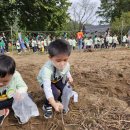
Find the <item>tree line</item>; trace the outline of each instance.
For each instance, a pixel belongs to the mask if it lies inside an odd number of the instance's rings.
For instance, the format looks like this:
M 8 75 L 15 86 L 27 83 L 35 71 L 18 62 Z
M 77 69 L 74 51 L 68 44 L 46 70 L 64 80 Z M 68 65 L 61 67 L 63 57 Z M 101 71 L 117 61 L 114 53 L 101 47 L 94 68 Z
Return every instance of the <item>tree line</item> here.
M 96 13 L 99 14 L 97 15 L 103 19 L 100 22 L 100 24 L 109 23 L 111 25 L 112 29 L 113 32 L 118 33 L 119 33 L 122 28 L 123 32 L 123 33 L 127 33 L 130 28 L 130 0 L 101 0 L 101 4 Z
M 0 30 L 5 30 L 10 28 L 11 27 L 18 29 L 18 28 L 22 29 L 31 30 L 45 30 L 43 31 L 49 30 L 47 31 L 51 30 L 52 31 L 64 29 L 63 28 L 66 22 L 69 18 L 69 16 L 68 11 L 67 13 L 68 7 L 72 4 L 66 0 L 1 0 L 0 3 Z

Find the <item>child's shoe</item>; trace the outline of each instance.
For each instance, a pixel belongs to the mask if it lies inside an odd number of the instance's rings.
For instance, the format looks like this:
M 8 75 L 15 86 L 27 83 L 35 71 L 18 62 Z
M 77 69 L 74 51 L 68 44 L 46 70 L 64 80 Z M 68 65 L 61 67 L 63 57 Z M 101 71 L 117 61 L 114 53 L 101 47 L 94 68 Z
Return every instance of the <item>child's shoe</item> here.
M 9 114 L 9 109 L 4 109 L 4 114 L 2 115 L 0 115 L 0 126 L 2 126 L 4 120 Z
M 50 106 L 43 105 L 44 117 L 47 119 L 52 118 L 53 112 L 52 111 L 52 107 Z

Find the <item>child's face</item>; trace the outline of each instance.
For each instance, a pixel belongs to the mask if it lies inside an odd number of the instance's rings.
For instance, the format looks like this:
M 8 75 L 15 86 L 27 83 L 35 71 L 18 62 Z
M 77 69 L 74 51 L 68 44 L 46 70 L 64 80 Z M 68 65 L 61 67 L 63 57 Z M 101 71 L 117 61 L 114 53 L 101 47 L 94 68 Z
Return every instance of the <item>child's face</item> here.
M 8 84 L 10 81 L 13 75 L 6 75 L 6 76 L 2 78 L 0 76 L 0 87 L 4 87 L 4 86 L 8 85 Z
M 68 61 L 69 56 L 67 55 L 62 54 L 64 55 L 53 56 L 55 57 L 50 57 L 50 58 L 54 65 L 57 69 L 62 70 L 64 69 Z

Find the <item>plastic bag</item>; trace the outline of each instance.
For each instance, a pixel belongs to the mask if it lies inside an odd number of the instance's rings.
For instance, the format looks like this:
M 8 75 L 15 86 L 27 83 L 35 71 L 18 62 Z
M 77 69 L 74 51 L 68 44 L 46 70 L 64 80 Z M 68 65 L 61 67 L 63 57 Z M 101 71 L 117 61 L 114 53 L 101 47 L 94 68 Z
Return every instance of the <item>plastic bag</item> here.
M 68 111 L 68 107 L 71 96 L 72 98 L 73 96 L 74 102 L 78 102 L 78 93 L 74 91 L 72 91 L 72 87 L 69 87 L 71 86 L 67 83 L 63 90 L 62 96 L 61 96 L 63 108 L 65 111 Z
M 27 93 L 24 93 L 20 96 L 22 96 L 22 99 L 18 100 L 15 98 L 15 97 L 14 95 L 14 100 L 12 106 L 12 107 L 16 116 L 17 116 L 21 119 L 20 120 L 23 124 L 28 122 L 30 118 L 35 116 L 39 116 L 39 112 L 37 107 L 36 105 L 28 95 Z
M 72 95 L 74 102 L 78 102 L 78 93 L 74 91 L 72 91 Z

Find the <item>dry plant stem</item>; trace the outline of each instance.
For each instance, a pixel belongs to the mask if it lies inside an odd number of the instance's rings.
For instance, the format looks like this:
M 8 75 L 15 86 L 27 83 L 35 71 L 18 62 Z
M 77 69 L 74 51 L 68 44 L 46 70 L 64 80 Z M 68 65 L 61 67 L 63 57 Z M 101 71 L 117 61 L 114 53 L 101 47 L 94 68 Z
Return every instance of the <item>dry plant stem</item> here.
M 62 124 L 65 125 L 63 116 L 63 112 L 61 110 L 61 114 Z

